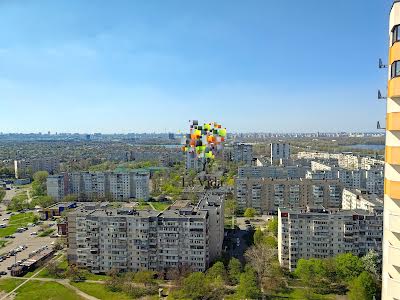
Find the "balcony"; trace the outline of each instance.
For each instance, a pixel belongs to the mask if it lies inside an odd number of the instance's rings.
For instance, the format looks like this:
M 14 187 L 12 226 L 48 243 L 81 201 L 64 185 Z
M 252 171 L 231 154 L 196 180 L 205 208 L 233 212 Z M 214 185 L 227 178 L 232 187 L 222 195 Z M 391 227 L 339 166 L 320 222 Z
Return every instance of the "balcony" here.
M 400 294 L 400 281 L 389 278 L 388 281 L 388 285 L 387 289 L 390 297 L 392 297 L 397 300 Z
M 389 227 L 391 231 L 398 233 L 400 233 L 400 215 L 395 214 L 391 213 L 389 215 Z
M 386 126 L 387 130 L 394 131 L 399 131 L 400 129 L 400 112 L 393 112 L 391 113 L 387 113 L 387 118 L 386 122 L 387 124 Z M 400 97 L 400 82 L 399 80 L 398 87 L 397 97 Z M 397 79 L 400 80 L 400 77 L 398 77 L 391 80 Z
M 390 257 L 392 264 L 394 263 L 396 266 L 400 266 L 400 248 L 392 246 L 389 246 L 389 250 L 388 257 Z
M 390 47 L 389 54 L 389 65 L 390 65 L 394 62 L 400 60 L 400 43 L 395 43 Z
M 393 98 L 400 97 L 400 77 L 395 77 L 391 79 L 390 79 L 388 83 L 388 98 Z
M 396 165 L 400 165 L 400 147 L 396 147 L 386 146 L 386 150 L 385 159 L 387 163 Z
M 385 179 L 385 194 L 389 196 L 390 198 L 400 200 L 400 182 L 396 181 L 391 181 L 387 179 Z

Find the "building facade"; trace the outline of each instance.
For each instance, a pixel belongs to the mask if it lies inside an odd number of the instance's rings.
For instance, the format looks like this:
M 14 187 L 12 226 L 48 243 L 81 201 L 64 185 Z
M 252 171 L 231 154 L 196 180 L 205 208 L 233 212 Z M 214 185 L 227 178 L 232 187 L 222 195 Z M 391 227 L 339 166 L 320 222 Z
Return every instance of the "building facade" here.
M 400 292 L 400 0 L 395 0 L 390 11 L 389 24 L 389 68 L 388 81 L 387 104 L 386 127 L 385 180 L 384 213 L 384 230 L 383 253 L 382 295 L 382 299 L 386 300 L 398 299 Z
M 132 171 L 123 173 L 111 172 L 81 172 L 67 173 L 55 175 L 50 175 L 47 180 L 47 194 L 52 197 L 57 201 L 61 200 L 67 195 L 76 195 L 80 201 L 89 200 L 96 200 L 100 199 L 111 200 L 124 201 L 132 198 L 146 200 L 149 198 L 149 173 L 140 171 Z
M 342 192 L 343 188 L 342 184 L 338 179 L 330 180 L 292 179 L 253 178 L 238 178 L 236 181 L 236 196 L 238 208 L 242 210 L 249 207 L 254 208 L 259 212 L 264 213 L 276 213 L 279 207 L 284 207 L 297 208 L 301 207 L 322 205 L 326 208 L 340 208 L 342 200 Z
M 304 178 L 309 168 L 308 166 L 302 166 L 298 165 L 290 166 L 275 166 L 268 165 L 264 166 L 244 166 L 238 168 L 238 178 L 263 178 L 284 179 L 293 178 L 291 179 L 300 178 Z
M 188 266 L 194 271 L 205 271 L 212 262 L 221 256 L 223 238 L 224 234 L 224 218 L 223 199 L 212 195 L 203 197 L 196 206 L 189 205 L 187 200 L 185 205 L 171 208 L 162 212 L 152 210 L 140 211 L 106 208 L 89 210 L 85 209 L 78 209 L 68 214 L 68 262 L 87 268 L 94 273 L 104 273 L 112 269 L 117 269 L 121 271 L 132 271 L 147 270 L 162 271 L 183 266 Z
M 347 189 L 343 189 L 342 209 L 346 210 L 357 209 L 365 210 L 371 212 L 376 212 L 383 213 L 383 200 L 376 195 L 375 194 L 371 194 L 364 190 L 364 191 L 357 189 L 353 190 Z
M 233 145 L 232 156 L 232 160 L 236 162 L 243 162 L 248 165 L 251 165 L 253 158 L 253 147 L 251 144 L 241 143 L 236 143 Z
M 56 173 L 59 169 L 60 163 L 59 159 L 49 157 L 51 158 L 44 158 L 28 159 L 16 160 L 14 161 L 15 177 L 18 179 L 22 178 L 31 177 L 35 173 L 39 171 L 46 171 L 50 174 Z
M 292 271 L 296 268 L 298 260 L 302 258 L 306 259 L 313 258 L 328 258 L 343 253 L 352 253 L 359 256 L 364 255 L 371 249 L 380 254 L 382 253 L 382 237 L 383 215 L 362 210 L 355 210 L 341 211 L 329 213 L 322 209 L 293 209 L 279 208 L 278 217 L 278 258 L 281 266 Z
M 271 143 L 270 146 L 270 156 L 271 164 L 272 164 L 277 161 L 284 160 L 288 160 L 290 157 L 290 144 L 288 143 Z

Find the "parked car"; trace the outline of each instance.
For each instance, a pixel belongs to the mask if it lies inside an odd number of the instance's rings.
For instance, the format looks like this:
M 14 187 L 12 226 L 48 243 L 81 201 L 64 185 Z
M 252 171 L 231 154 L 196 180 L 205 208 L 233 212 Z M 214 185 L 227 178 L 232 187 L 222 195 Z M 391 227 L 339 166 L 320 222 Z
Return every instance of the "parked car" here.
M 37 232 L 31 232 L 30 235 L 33 236 L 37 235 Z
M 7 272 L 3 271 L 0 271 L 0 275 L 7 275 Z

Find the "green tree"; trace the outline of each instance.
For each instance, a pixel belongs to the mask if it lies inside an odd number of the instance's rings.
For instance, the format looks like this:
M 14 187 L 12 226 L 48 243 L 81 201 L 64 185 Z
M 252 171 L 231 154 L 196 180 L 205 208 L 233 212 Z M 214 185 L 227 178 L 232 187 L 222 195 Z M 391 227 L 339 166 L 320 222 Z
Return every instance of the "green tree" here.
M 255 232 L 254 233 L 253 238 L 254 244 L 257 244 L 264 243 L 265 239 L 263 238 L 265 238 L 264 234 L 260 228 L 257 228 Z
M 360 258 L 356 256 L 351 253 L 345 253 L 339 255 L 335 257 L 336 272 L 337 272 L 338 277 L 344 279 L 344 281 L 348 282 L 360 275 L 363 270 L 363 263 Z
M 31 207 L 30 206 L 28 202 L 28 198 L 25 192 L 24 194 L 20 194 L 13 197 L 9 204 L 7 208 L 9 210 L 16 211 L 24 209 Z
M 50 196 L 37 196 L 36 198 L 32 200 L 31 205 L 32 206 L 38 206 L 43 207 L 41 208 L 47 207 L 55 203 L 52 197 Z
M 36 215 L 34 215 L 32 221 L 33 224 L 35 224 L 39 221 L 39 217 Z
M 33 180 L 32 186 L 33 196 L 42 196 L 46 195 L 46 183 L 48 175 L 49 175 L 47 171 L 37 171 L 33 176 L 34 182 Z
M 134 274 L 134 278 L 133 279 L 134 282 L 139 283 L 146 285 L 153 285 L 155 282 L 155 274 L 153 271 L 141 270 Z
M 259 288 L 257 284 L 257 280 L 256 273 L 252 268 L 246 268 L 245 272 L 241 274 L 239 284 L 235 293 L 237 298 L 240 299 L 256 299 L 260 298 L 261 294 L 261 290 Z
M 277 248 L 278 246 L 278 242 L 276 238 L 276 237 L 269 235 L 271 236 L 266 236 L 263 241 L 268 247 L 273 248 Z
M 185 279 L 184 278 L 182 290 L 183 294 L 186 299 L 191 299 L 196 300 L 205 299 L 210 292 L 210 288 L 206 281 L 206 277 L 204 273 L 200 272 L 196 272 L 191 274 Z
M 350 300 L 359 300 L 361 299 L 366 300 L 370 300 L 374 299 L 374 296 L 376 296 L 377 289 L 376 284 L 373 278 L 370 274 L 365 271 L 364 271 L 350 283 L 350 289 L 349 296 Z
M 117 292 L 122 291 L 122 283 L 119 277 L 119 271 L 116 269 L 111 269 L 107 274 L 109 277 L 106 281 L 105 285 L 107 289 L 113 292 Z
M 223 281 L 226 280 L 226 272 L 224 264 L 221 262 L 216 262 L 212 267 L 207 270 L 206 275 L 207 279 L 213 281 L 219 278 L 223 280 Z
M 278 218 L 275 217 L 273 218 L 268 221 L 267 228 L 267 230 L 272 233 L 276 238 L 278 234 Z
M 2 188 L 0 188 L 0 203 L 2 201 L 6 194 L 6 191 Z
M 232 284 L 236 284 L 239 282 L 241 273 L 242 271 L 242 266 L 239 260 L 238 259 L 233 257 L 234 258 L 231 258 L 228 265 L 228 269 L 229 279 Z
M 85 280 L 85 274 L 84 270 L 75 265 L 70 265 L 68 269 L 67 268 L 66 276 L 72 281 L 77 282 Z
M 225 201 L 225 212 L 226 216 L 231 216 L 235 215 L 235 213 L 237 206 L 237 202 L 231 197 L 233 196 L 228 196 L 226 200 Z
M 297 277 L 309 287 L 320 288 L 324 288 L 331 284 L 335 282 L 335 262 L 330 259 L 320 259 L 313 258 L 309 259 L 301 259 L 297 262 L 297 266 L 294 273 Z
M 249 218 L 253 218 L 256 214 L 256 210 L 253 208 L 246 208 L 245 212 L 244 213 L 244 217 Z
M 377 252 L 373 250 L 370 250 L 366 255 L 361 258 L 363 265 L 364 269 L 370 273 L 373 274 L 376 279 L 379 279 L 381 274 L 380 269 L 381 261 Z

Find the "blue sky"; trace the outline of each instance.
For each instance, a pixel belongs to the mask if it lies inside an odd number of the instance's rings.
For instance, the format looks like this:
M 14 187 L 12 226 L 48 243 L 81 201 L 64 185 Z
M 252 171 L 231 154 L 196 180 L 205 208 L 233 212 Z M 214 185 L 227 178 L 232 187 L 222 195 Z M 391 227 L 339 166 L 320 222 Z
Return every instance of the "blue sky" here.
M 0 132 L 128 132 L 159 132 L 185 130 L 190 119 L 220 122 L 232 132 L 300 132 L 333 131 L 373 131 L 377 120 L 385 121 L 385 102 L 376 100 L 377 89 L 386 90 L 386 70 L 377 69 L 378 57 L 387 58 L 387 37 L 388 15 L 391 1 L 353 0 L 326 0 L 282 1 L 264 0 L 174 1 L 148 0 L 144 1 L 20 0 L 0 0 Z

